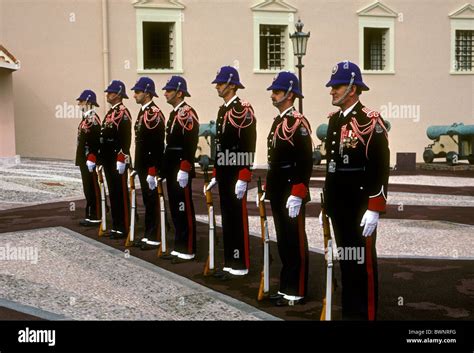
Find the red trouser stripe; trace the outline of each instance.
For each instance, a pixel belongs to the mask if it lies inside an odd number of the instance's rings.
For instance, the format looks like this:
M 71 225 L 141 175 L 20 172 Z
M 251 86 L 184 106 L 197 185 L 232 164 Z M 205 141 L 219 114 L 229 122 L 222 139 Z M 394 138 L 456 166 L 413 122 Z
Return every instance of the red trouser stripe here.
M 127 199 L 128 193 L 127 182 L 125 174 L 126 173 L 122 174 L 122 179 L 123 197 L 124 217 L 124 225 L 126 230 L 130 229 L 129 228 L 129 209 Z
M 366 240 L 366 252 L 367 256 L 366 261 L 367 278 L 368 284 L 368 320 L 375 320 L 375 297 L 374 278 L 372 258 L 372 236 L 368 236 Z
M 156 200 L 155 215 L 157 221 L 156 234 L 156 239 L 161 242 L 161 205 L 160 196 L 158 193 L 158 188 L 156 188 L 155 191 L 157 194 Z M 164 199 L 164 194 L 163 196 Z M 164 189 L 163 192 L 164 193 Z
M 193 254 L 193 222 L 191 210 L 190 188 L 189 184 L 184 188 L 185 196 L 185 203 L 186 211 L 188 226 L 188 254 Z
M 304 240 L 305 236 L 304 222 L 303 221 L 302 210 L 300 210 L 300 214 L 298 216 L 298 234 L 299 242 L 300 260 L 300 264 L 299 287 L 299 296 L 304 296 L 305 290 L 305 244 Z
M 97 178 L 97 174 L 95 170 L 93 172 L 93 181 L 95 194 L 96 202 L 96 220 L 101 219 L 101 207 L 102 207 L 101 203 L 101 199 L 99 187 Z
M 246 269 L 249 269 L 250 265 L 249 256 L 249 240 L 248 223 L 247 202 L 246 200 L 247 196 L 247 192 L 245 192 L 244 196 L 242 199 L 242 220 L 244 236 L 244 249 L 245 263 Z

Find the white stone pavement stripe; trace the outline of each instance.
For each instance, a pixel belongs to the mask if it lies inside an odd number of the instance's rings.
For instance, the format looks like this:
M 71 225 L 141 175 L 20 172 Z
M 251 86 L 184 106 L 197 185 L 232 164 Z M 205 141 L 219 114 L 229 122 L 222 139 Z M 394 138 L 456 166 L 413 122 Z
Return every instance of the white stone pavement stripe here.
M 50 312 L 34 307 L 27 305 L 17 303 L 13 301 L 0 298 L 0 307 L 5 307 L 15 311 L 34 316 L 41 318 L 45 320 L 51 320 L 51 321 L 55 320 L 59 321 L 60 320 L 71 320 L 63 315 L 61 315 Z
M 441 194 L 412 193 L 402 192 L 390 192 L 389 190 L 387 204 L 401 206 L 439 206 L 462 207 L 474 207 L 474 196 L 462 196 L 456 195 L 456 196 Z M 314 188 L 310 187 L 311 203 L 320 203 L 320 198 L 321 188 Z M 247 194 L 247 201 L 255 203 L 257 188 L 250 188 Z
M 392 184 L 417 185 L 432 186 L 457 187 L 474 187 L 474 178 L 458 177 L 435 176 L 419 175 L 408 175 L 404 176 L 389 176 L 389 185 Z M 313 177 L 309 180 L 314 181 L 323 181 L 326 179 L 323 177 Z
M 62 176 L 53 175 L 45 171 L 45 173 L 34 172 L 29 170 L 25 171 L 13 170 L 8 170 L 8 174 L 11 174 L 8 176 L 15 175 L 22 175 L 27 177 L 31 177 L 31 179 L 42 178 L 49 179 L 47 180 L 62 181 L 76 182 L 81 182 L 81 179 L 72 177 Z
M 0 234 L 0 246 L 5 247 L 5 243 L 18 248 L 27 246 L 36 248 L 38 256 L 36 264 L 25 261 L 3 261 L 0 270 L 0 294 L 4 299 L 61 315 L 68 319 L 87 320 L 91 319 L 108 320 L 164 320 L 253 320 L 257 319 L 276 320 L 276 318 L 242 302 L 211 290 L 188 279 L 180 276 L 118 250 L 69 230 L 59 227 Z
M 21 192 L 39 193 L 48 194 L 52 194 L 54 193 L 42 190 L 41 190 L 28 186 L 23 185 L 14 183 L 12 182 L 8 182 L 0 180 L 0 190 L 20 191 Z
M 377 249 L 378 257 L 397 258 L 419 258 L 461 260 L 474 260 L 474 226 L 441 221 L 407 220 L 381 219 L 377 232 Z M 323 241 L 322 230 L 317 217 L 306 217 L 306 230 L 310 251 L 323 254 Z M 250 234 L 257 237 L 261 236 L 260 220 L 258 216 L 249 216 L 249 224 Z M 273 219 L 269 215 L 268 220 L 270 239 L 276 242 L 276 236 Z M 197 220 L 203 223 L 208 223 L 207 215 L 196 215 Z M 216 225 L 221 227 L 221 216 L 216 214 Z

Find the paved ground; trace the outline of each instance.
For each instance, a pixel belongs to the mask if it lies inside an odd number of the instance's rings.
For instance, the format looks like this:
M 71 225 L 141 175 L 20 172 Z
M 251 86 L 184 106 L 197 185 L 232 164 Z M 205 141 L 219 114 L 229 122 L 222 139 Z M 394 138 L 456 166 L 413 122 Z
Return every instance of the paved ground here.
M 21 238 L 28 244 L 48 244 L 44 253 L 55 274 L 52 287 L 42 287 L 40 283 L 49 282 L 48 272 L 41 265 L 32 272 L 32 265 L 7 263 L 0 272 L 1 283 L 0 318 L 18 318 L 25 312 L 34 317 L 52 319 L 57 315 L 82 319 L 92 318 L 87 308 L 101 303 L 103 310 L 97 311 L 95 318 L 159 318 L 208 319 L 215 315 L 217 319 L 222 318 L 214 310 L 222 305 L 239 318 L 267 318 L 260 311 L 288 320 L 318 320 L 323 290 L 324 264 L 321 249 L 320 228 L 316 217 L 319 213 L 318 192 L 322 184 L 323 171 L 314 171 L 311 183 L 313 202 L 307 206 L 307 229 L 310 246 L 310 292 L 307 305 L 287 308 L 274 308 L 267 302 L 259 303 L 254 299 L 258 288 L 261 254 L 261 246 L 258 237 L 251 238 L 251 272 L 247 278 L 223 283 L 202 275 L 207 245 L 207 231 L 204 202 L 201 195 L 202 179 L 198 178 L 193 185 L 193 196 L 198 217 L 202 222 L 198 223 L 198 260 L 188 264 L 173 265 L 157 258 L 153 252 L 144 252 L 132 247 L 126 254 L 123 242 L 97 238 L 97 229 L 79 227 L 77 223 L 82 216 L 84 204 L 78 170 L 68 161 L 42 161 L 24 159 L 20 166 L 0 169 L 0 221 L 0 246 Z M 392 172 L 387 213 L 381 222 L 377 246 L 380 257 L 380 320 L 474 320 L 474 260 L 473 225 L 474 172 L 465 171 L 456 173 L 427 171 L 420 175 L 405 175 L 398 171 Z M 192 302 L 189 310 L 178 305 L 184 295 L 171 295 L 182 283 L 174 283 L 183 277 L 205 286 L 207 290 L 198 290 L 189 282 L 194 291 L 205 296 L 206 300 Z M 162 275 L 161 269 L 172 271 L 181 277 L 166 277 L 164 281 L 172 290 L 166 293 L 160 292 L 160 286 L 149 285 L 152 281 L 137 281 L 142 273 L 157 279 Z M 256 208 L 254 204 L 255 182 L 251 182 L 248 200 L 251 230 L 256 236 L 260 233 Z M 274 289 L 278 282 L 279 262 L 275 243 L 271 242 L 273 256 L 271 285 Z M 215 292 L 223 293 L 251 306 L 246 312 L 240 304 L 217 298 Z M 91 257 L 68 252 L 66 244 L 80 244 Z M 335 292 L 334 318 L 340 317 L 340 291 Z M 34 295 L 19 295 L 18 282 L 33 290 Z M 141 302 L 134 299 L 135 288 L 143 293 L 154 293 Z M 109 293 L 112 287 L 117 289 L 117 297 L 109 302 L 100 294 Z M 117 263 L 121 266 L 98 266 L 94 256 L 104 257 L 106 263 Z M 152 265 L 150 269 L 129 260 L 135 256 Z M 57 226 L 64 227 L 87 236 L 88 241 Z M 156 311 L 142 310 L 141 303 L 146 307 L 156 307 Z M 61 269 L 54 267 L 54 261 L 65 264 Z M 92 282 L 90 286 L 80 278 L 90 278 Z M 138 196 L 140 215 L 143 210 Z M 137 232 L 143 229 L 140 221 Z M 138 275 L 129 277 L 129 271 Z M 126 260 L 123 254 L 132 255 Z M 119 250 L 115 255 L 111 248 Z M 176 305 L 166 306 L 170 301 Z
M 158 267 L 64 228 L 55 227 L 20 232 L 2 233 L 1 239 L 10 256 L 2 262 L 0 273 L 0 297 L 18 305 L 34 307 L 63 319 L 84 320 L 254 320 L 263 319 L 270 320 L 275 318 L 257 309 Z

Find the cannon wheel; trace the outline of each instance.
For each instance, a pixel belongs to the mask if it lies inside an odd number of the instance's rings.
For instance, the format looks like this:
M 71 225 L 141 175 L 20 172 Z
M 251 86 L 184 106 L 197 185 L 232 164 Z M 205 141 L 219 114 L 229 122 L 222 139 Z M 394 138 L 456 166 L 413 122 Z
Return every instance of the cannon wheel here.
M 434 159 L 434 153 L 432 149 L 426 149 L 423 154 L 423 158 L 425 163 L 432 163 Z
M 321 152 L 317 150 L 316 150 L 314 151 L 313 152 L 313 164 L 315 165 L 319 165 L 321 164 L 322 156 Z
M 458 158 L 458 154 L 455 152 L 452 151 L 447 153 L 446 158 L 448 165 L 452 166 L 453 165 L 457 164 L 459 159 Z

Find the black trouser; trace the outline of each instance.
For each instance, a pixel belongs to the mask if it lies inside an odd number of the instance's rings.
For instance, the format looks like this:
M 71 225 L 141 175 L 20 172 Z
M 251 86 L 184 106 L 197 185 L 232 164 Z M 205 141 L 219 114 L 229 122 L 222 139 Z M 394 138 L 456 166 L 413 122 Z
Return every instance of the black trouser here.
M 309 256 L 307 238 L 305 230 L 305 203 L 301 205 L 299 215 L 295 218 L 290 218 L 286 206 L 287 199 L 290 195 L 290 185 L 280 187 L 281 192 L 272 194 L 270 201 L 276 232 L 279 255 L 282 263 L 282 268 L 280 274 L 280 283 L 279 292 L 289 295 L 305 297 L 307 293 L 308 267 L 308 262 Z
M 222 219 L 222 225 L 224 248 L 224 267 L 229 267 L 236 270 L 240 270 L 249 269 L 250 265 L 249 252 L 249 235 L 247 205 L 247 191 L 241 200 L 237 199 L 235 192 L 235 185 L 238 179 L 238 168 L 226 167 L 218 170 L 218 184 L 220 199 L 220 204 Z
M 129 230 L 129 199 L 127 181 L 128 174 L 126 168 L 124 174 L 119 174 L 116 168 L 116 161 L 114 158 L 103 162 L 104 171 L 108 187 L 111 206 L 112 220 L 112 230 L 120 231 L 127 234 Z
M 360 208 L 354 207 L 351 209 L 342 206 L 335 209 L 334 214 L 331 218 L 337 245 L 342 254 L 350 254 L 359 253 L 364 255 L 362 259 L 352 258 L 347 256 L 339 261 L 341 271 L 342 293 L 342 318 L 348 320 L 362 320 L 375 319 L 377 311 L 378 295 L 378 280 L 376 246 L 376 231 L 369 237 L 363 237 L 362 234 L 363 227 L 360 226 L 361 219 L 365 211 L 364 207 Z
M 148 183 L 146 180 L 148 175 L 147 169 L 141 169 L 137 171 L 142 192 L 142 197 L 145 208 L 145 230 L 144 237 L 151 241 L 160 241 L 160 220 L 158 210 L 159 210 L 158 203 L 159 201 L 157 192 L 157 188 L 150 190 Z
M 86 164 L 84 163 L 79 164 L 80 169 L 84 194 L 86 199 L 85 218 L 91 220 L 101 220 L 100 196 L 100 192 L 98 184 L 96 171 L 90 172 Z
M 187 186 L 182 189 L 176 179 L 179 168 L 176 167 L 171 170 L 167 177 L 167 188 L 171 215 L 175 230 L 175 241 L 174 250 L 180 253 L 192 255 L 196 253 L 196 227 L 195 212 L 192 197 L 192 178 L 189 177 Z

